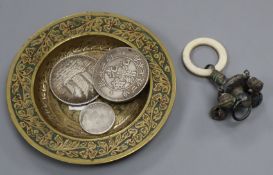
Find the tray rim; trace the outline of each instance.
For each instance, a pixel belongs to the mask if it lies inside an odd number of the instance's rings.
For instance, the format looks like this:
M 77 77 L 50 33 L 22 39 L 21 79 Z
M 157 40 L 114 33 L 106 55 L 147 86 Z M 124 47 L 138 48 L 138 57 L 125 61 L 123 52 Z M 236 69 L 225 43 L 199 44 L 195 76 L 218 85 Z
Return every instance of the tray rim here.
M 159 132 L 166 122 L 170 114 L 175 101 L 176 91 L 176 79 L 175 68 L 173 62 L 169 53 L 164 45 L 157 37 L 157 36 L 146 27 L 140 23 L 125 16 L 120 15 L 115 13 L 104 12 L 88 11 L 84 11 L 86 12 L 74 13 L 52 21 L 34 32 L 22 45 L 13 58 L 12 62 L 9 67 L 8 76 L 6 82 L 6 101 L 10 117 L 14 125 L 17 130 L 27 143 L 43 154 L 60 161 L 73 164 L 89 165 L 94 164 L 98 164 L 109 163 L 113 161 L 117 160 L 132 154 L 144 146 L 154 138 Z M 171 69 L 172 81 L 171 80 L 172 87 L 172 91 L 169 106 L 162 118 L 162 120 L 154 130 L 145 138 L 131 149 L 129 149 L 117 155 L 112 156 L 105 159 L 100 159 L 95 161 L 91 160 L 84 160 L 76 158 L 70 158 L 61 156 L 51 152 L 35 142 L 27 135 L 23 129 L 16 120 L 16 116 L 12 107 L 10 92 L 11 85 L 10 83 L 12 78 L 12 74 L 20 55 L 24 49 L 29 43 L 32 40 L 37 36 L 43 31 L 53 25 L 73 17 L 84 16 L 86 15 L 91 15 L 98 16 L 103 15 L 112 17 L 116 17 L 130 22 L 135 24 L 149 34 L 158 44 L 162 50 L 165 54 Z M 120 40 L 126 43 L 131 45 L 129 42 Z M 97 32 L 101 34 L 105 32 Z M 97 33 L 95 32 L 89 32 L 92 33 Z M 148 104 L 146 103 L 144 107 Z M 72 38 L 66 39 L 68 40 Z M 75 139 L 75 137 L 72 138 Z

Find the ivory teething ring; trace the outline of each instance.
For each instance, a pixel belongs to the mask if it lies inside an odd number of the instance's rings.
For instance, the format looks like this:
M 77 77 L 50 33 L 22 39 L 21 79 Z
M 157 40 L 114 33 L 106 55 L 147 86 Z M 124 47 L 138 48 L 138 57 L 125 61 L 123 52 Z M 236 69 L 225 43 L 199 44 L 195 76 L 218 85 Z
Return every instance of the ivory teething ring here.
M 191 53 L 193 49 L 199 46 L 205 45 L 215 49 L 218 55 L 218 62 L 215 66 L 215 69 L 219 71 L 222 71 L 226 65 L 227 63 L 227 54 L 226 50 L 223 46 L 222 44 L 215 40 L 210 38 L 198 38 L 188 43 L 184 49 L 183 54 L 183 62 L 185 66 L 189 71 L 198 76 L 205 77 L 207 77 L 211 75 L 212 71 L 211 69 L 206 69 L 195 66 L 191 59 Z

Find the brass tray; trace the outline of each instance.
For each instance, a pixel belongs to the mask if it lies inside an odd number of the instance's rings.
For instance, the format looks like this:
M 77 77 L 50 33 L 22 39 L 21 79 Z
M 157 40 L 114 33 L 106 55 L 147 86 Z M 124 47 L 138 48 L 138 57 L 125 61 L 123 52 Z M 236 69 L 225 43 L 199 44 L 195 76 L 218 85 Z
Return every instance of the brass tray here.
M 16 56 L 11 66 L 7 82 L 7 102 L 11 118 L 15 126 L 19 132 L 27 142 L 41 152 L 51 157 L 65 162 L 77 164 L 97 164 L 109 162 L 122 158 L 134 152 L 143 146 L 153 138 L 167 120 L 174 102 L 176 90 L 176 80 L 173 63 L 170 57 L 166 50 L 157 38 L 148 30 L 142 25 L 131 20 L 126 17 L 108 13 L 100 13 L 86 12 L 62 18 L 51 23 L 40 30 L 29 39 L 20 50 Z M 145 56 L 149 62 L 150 72 L 150 81 L 144 91 L 133 100 L 126 103 L 112 103 L 105 101 L 113 107 L 117 117 L 114 127 L 108 132 L 102 135 L 91 135 L 84 132 L 81 128 L 78 122 L 79 111 L 73 110 L 67 105 L 57 100 L 50 91 L 48 81 L 49 73 L 53 65 L 60 59 L 66 56 L 77 54 L 82 54 L 91 55 L 99 59 L 103 53 L 108 50 L 119 46 L 127 46 L 139 49 Z M 104 101 L 100 97 L 97 101 Z

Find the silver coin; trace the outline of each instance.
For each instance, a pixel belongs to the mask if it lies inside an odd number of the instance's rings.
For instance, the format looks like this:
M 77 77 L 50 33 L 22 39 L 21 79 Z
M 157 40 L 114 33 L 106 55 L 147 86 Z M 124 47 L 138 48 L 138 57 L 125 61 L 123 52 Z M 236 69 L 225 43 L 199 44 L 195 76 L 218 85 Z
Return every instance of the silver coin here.
M 75 56 L 70 56 L 63 59 L 58 62 L 52 69 L 50 74 L 49 81 L 50 88 L 54 95 L 61 101 L 67 104 L 72 105 L 81 105 L 86 104 L 96 99 L 99 96 L 93 86 L 92 76 L 94 67 L 97 61 L 93 58 L 88 56 L 78 55 L 73 55 Z
M 116 102 L 120 102 L 127 101 L 133 98 L 141 92 L 147 83 L 149 78 L 149 66 L 147 61 L 143 54 L 139 51 L 135 49 L 127 47 L 120 47 L 111 50 L 104 55 L 95 65 L 93 79 L 95 88 L 99 95 L 106 99 L 110 101 Z
M 105 103 L 101 102 L 94 102 L 85 107 L 80 113 L 79 121 L 82 128 L 82 129 L 91 134 L 98 135 L 98 134 L 102 134 L 110 130 L 114 124 L 115 120 L 115 114 L 111 106 Z

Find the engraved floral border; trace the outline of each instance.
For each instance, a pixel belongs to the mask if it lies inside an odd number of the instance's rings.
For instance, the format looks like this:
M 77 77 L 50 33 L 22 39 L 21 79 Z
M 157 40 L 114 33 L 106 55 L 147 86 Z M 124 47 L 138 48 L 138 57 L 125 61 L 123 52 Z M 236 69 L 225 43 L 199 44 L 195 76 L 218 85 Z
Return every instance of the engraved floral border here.
M 172 92 L 172 83 L 171 68 L 164 52 L 156 40 L 140 27 L 134 23 L 118 17 L 114 17 L 106 15 L 95 15 L 89 14 L 67 18 L 55 24 L 40 32 L 38 36 L 31 40 L 21 53 L 18 60 L 15 64 L 15 67 L 11 79 L 10 94 L 12 106 L 16 119 L 20 126 L 28 136 L 32 140 L 50 152 L 57 155 L 69 158 L 75 158 L 84 160 L 88 159 L 94 160 L 107 158 L 119 154 L 132 148 L 141 142 L 158 126 L 169 106 Z M 95 140 L 89 141 L 72 139 L 56 133 L 46 125 L 35 110 L 31 96 L 32 76 L 37 65 L 43 56 L 49 52 L 51 48 L 64 40 L 72 37 L 76 35 L 83 35 L 92 32 L 103 32 L 118 36 L 136 46 L 145 56 L 148 60 L 152 76 L 153 86 L 151 100 L 142 116 L 129 128 L 123 132 L 103 140 Z

